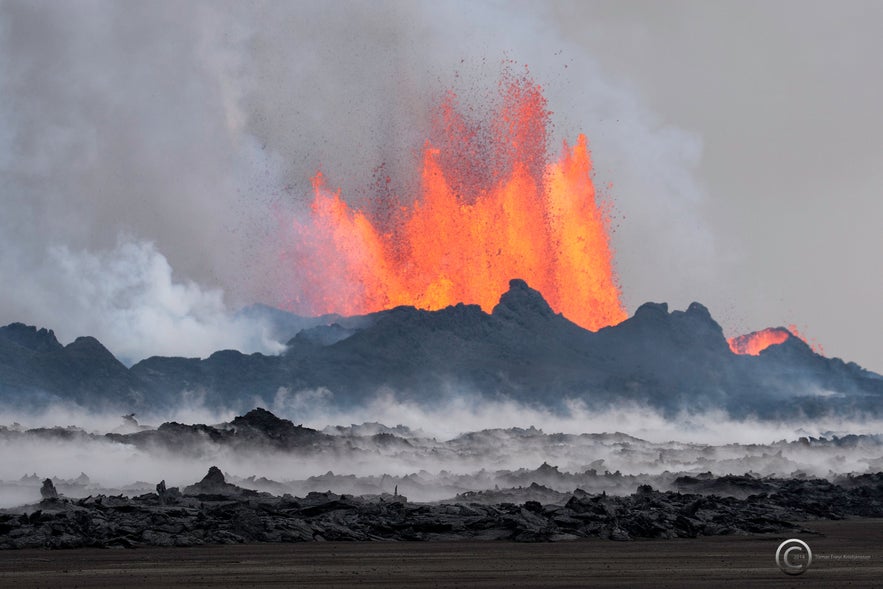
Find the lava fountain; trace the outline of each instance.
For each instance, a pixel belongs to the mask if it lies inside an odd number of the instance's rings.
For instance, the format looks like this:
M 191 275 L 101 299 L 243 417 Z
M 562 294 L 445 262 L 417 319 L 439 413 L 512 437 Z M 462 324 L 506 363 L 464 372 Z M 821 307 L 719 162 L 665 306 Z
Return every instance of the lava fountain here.
M 622 322 L 627 316 L 621 300 L 609 236 L 609 210 L 597 200 L 587 139 L 580 134 L 573 146 L 565 142 L 557 159 L 548 156 L 547 144 L 550 115 L 541 87 L 528 77 L 505 74 L 499 85 L 499 98 L 487 117 L 469 119 L 456 94 L 449 91 L 437 108 L 432 135 L 423 148 L 418 195 L 405 204 L 396 196 L 380 191 L 376 211 L 352 208 L 319 172 L 315 176 L 309 218 L 293 222 L 298 279 L 288 308 L 304 314 L 362 314 L 405 304 L 432 311 L 458 303 L 476 303 L 489 313 L 512 278 L 522 278 L 544 295 L 551 307 L 584 328 L 595 330 Z

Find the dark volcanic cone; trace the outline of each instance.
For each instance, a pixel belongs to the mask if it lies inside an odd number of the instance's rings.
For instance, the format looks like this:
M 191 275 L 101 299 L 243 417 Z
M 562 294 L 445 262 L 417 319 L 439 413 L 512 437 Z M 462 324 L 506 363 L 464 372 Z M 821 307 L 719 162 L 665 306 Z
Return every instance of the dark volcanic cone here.
M 256 494 L 256 492 L 252 491 L 227 483 L 221 470 L 217 466 L 212 466 L 201 481 L 184 489 L 184 495 L 209 496 L 215 496 L 219 495 L 223 496 L 249 494 L 247 493 Z

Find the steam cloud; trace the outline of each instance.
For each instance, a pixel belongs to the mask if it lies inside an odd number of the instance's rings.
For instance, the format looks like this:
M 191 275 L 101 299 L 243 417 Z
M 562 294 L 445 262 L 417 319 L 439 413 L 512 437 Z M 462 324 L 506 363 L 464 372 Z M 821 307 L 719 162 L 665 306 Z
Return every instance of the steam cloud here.
M 149 350 L 162 350 L 171 356 L 206 356 L 219 349 L 236 348 L 247 351 L 280 352 L 284 346 L 270 338 L 268 327 L 255 320 L 233 315 L 226 309 L 220 289 L 206 289 L 193 282 L 178 282 L 173 279 L 172 270 L 165 257 L 150 243 L 122 239 L 115 249 L 97 252 L 73 252 L 66 246 L 51 247 L 42 274 L 32 276 L 38 280 L 33 291 L 43 296 L 30 302 L 37 308 L 62 309 L 71 316 L 65 326 L 76 333 L 100 334 L 99 339 L 126 361 L 135 362 Z
M 628 218 L 615 238 L 627 302 L 631 308 L 650 295 L 677 303 L 699 297 L 711 280 L 713 243 L 695 213 L 702 193 L 692 174 L 702 149 L 698 137 L 661 123 L 628 88 L 609 77 L 564 38 L 544 8 L 523 4 L 517 12 L 492 5 L 421 5 L 391 2 L 334 5 L 218 2 L 160 3 L 137 6 L 98 1 L 64 3 L 5 1 L 0 8 L 0 174 L 4 178 L 3 215 L 0 219 L 0 274 L 11 287 L 0 291 L 0 322 L 22 321 L 54 329 L 63 341 L 92 334 L 130 362 L 155 354 L 204 355 L 221 346 L 270 352 L 276 347 L 260 331 L 237 322 L 232 311 L 254 301 L 283 306 L 298 270 L 280 262 L 280 229 L 304 209 L 311 177 L 318 168 L 355 203 L 365 205 L 373 169 L 382 163 L 400 192 L 408 193 L 431 105 L 451 85 L 477 109 L 495 84 L 503 59 L 529 65 L 535 78 L 544 85 L 556 124 L 554 142 L 588 131 L 601 184 L 612 180 L 617 213 Z M 672 280 L 668 268 L 689 268 L 690 276 Z

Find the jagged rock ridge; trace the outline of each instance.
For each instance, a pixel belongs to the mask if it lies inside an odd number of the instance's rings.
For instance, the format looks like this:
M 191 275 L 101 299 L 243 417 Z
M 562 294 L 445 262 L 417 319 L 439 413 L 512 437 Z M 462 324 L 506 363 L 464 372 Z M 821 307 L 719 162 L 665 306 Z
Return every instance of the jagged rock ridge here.
M 8 405 L 71 401 L 87 407 L 112 406 L 128 411 L 174 406 L 184 391 L 204 393 L 206 404 L 244 410 L 258 398 L 270 402 L 280 389 L 291 391 L 328 389 L 338 405 L 361 404 L 381 390 L 393 390 L 399 397 L 427 404 L 444 402 L 444 391 L 463 390 L 493 398 L 504 397 L 561 410 L 566 399 L 579 399 L 597 409 L 628 400 L 666 412 L 723 408 L 737 416 L 777 417 L 831 413 L 883 413 L 883 377 L 837 359 L 823 358 L 795 337 L 756 356 L 736 356 L 729 349 L 721 329 L 704 306 L 694 302 L 684 311 L 669 311 L 666 304 L 646 303 L 623 323 L 591 333 L 552 311 L 541 294 L 520 280 L 513 280 L 492 313 L 484 313 L 478 306 L 461 304 L 432 312 L 403 307 L 355 318 L 325 317 L 327 324 L 288 322 L 303 327 L 289 339 L 286 352 L 276 357 L 222 350 L 205 359 L 151 357 L 127 369 L 93 338 L 83 338 L 62 347 L 51 332 L 14 324 L 0 329 L 0 401 Z

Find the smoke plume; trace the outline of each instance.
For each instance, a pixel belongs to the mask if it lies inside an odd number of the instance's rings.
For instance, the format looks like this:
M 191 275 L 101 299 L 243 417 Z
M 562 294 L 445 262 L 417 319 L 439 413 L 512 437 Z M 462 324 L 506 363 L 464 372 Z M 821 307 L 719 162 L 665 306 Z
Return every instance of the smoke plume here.
M 65 3 L 5 1 L 0 6 L 0 172 L 5 182 L 0 230 L 0 273 L 12 287 L 0 291 L 0 322 L 22 321 L 54 329 L 63 341 L 88 333 L 131 362 L 153 354 L 206 354 L 218 346 L 272 352 L 274 343 L 262 341 L 261 329 L 237 325 L 232 312 L 255 301 L 284 306 L 299 269 L 280 260 L 280 229 L 302 212 L 310 196 L 309 179 L 320 168 L 355 206 L 368 204 L 374 171 L 379 165 L 405 195 L 416 178 L 416 160 L 428 132 L 430 107 L 451 87 L 479 111 L 505 63 L 528 66 L 547 94 L 554 119 L 553 143 L 588 132 L 601 185 L 611 181 L 617 216 L 627 218 L 614 238 L 628 306 L 634 307 L 652 282 L 656 299 L 701 298 L 696 284 L 710 284 L 712 242 L 696 212 L 702 193 L 692 174 L 702 150 L 698 137 L 660 122 L 631 89 L 610 76 L 558 33 L 556 21 L 541 7 L 525 4 L 513 11 L 497 5 L 419 5 L 399 2 L 315 4 L 193 2 L 184 6 L 166 1 L 138 7 L 94 0 Z M 690 268 L 672 281 L 670 268 Z

